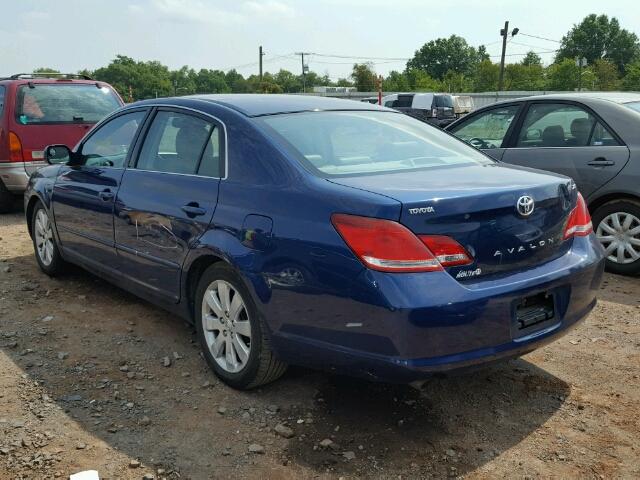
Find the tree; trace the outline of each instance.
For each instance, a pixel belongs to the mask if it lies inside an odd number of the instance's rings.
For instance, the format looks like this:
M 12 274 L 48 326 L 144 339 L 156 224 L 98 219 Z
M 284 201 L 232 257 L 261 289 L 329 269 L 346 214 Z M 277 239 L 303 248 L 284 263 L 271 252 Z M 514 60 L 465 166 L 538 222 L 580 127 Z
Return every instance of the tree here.
M 409 90 L 409 86 L 407 77 L 404 73 L 396 71 L 391 71 L 383 81 L 382 87 L 384 92 L 405 92 Z
M 451 93 L 458 92 L 458 93 L 468 91 L 470 90 L 471 82 L 471 78 L 464 75 L 464 74 L 450 70 L 445 74 L 445 75 L 441 83 L 440 90 L 446 91 Z
M 429 74 L 422 70 L 416 69 L 411 69 L 404 73 L 407 79 L 409 90 L 414 91 L 429 91 L 433 92 L 442 90 L 442 86 L 440 82 L 432 78 Z
M 377 80 L 376 75 L 373 70 L 373 64 L 369 63 L 365 63 L 361 64 L 354 64 L 351 77 L 358 92 L 371 92 L 377 90 Z
M 214 70 L 202 69 L 195 75 L 195 93 L 229 93 L 232 89 L 227 85 L 224 72 L 220 70 Z
M 466 39 L 453 35 L 448 38 L 439 38 L 423 45 L 420 49 L 415 52 L 414 56 L 407 64 L 407 69 L 418 69 L 423 70 L 432 77 L 438 80 L 442 80 L 449 70 L 466 75 L 471 75 L 479 63 L 484 60 L 487 60 L 488 56 L 483 46 L 477 49 L 467 44 Z
M 582 88 L 591 88 L 596 83 L 596 78 L 591 67 L 583 68 L 581 74 L 579 69 L 574 60 L 566 59 L 561 62 L 553 64 L 548 67 L 546 72 L 547 76 L 547 89 L 561 91 L 569 91 L 577 89 L 581 83 Z M 580 75 L 582 75 L 581 80 Z
M 40 67 L 33 70 L 33 73 L 60 73 L 60 71 L 53 68 L 47 67 Z
M 534 52 L 529 50 L 521 62 L 521 64 L 527 66 L 538 65 L 542 66 L 542 61 L 540 56 Z
M 636 35 L 628 30 L 621 28 L 618 20 L 612 16 L 611 20 L 607 15 L 590 14 L 580 24 L 576 25 L 563 37 L 561 45 L 556 57 L 556 63 L 565 59 L 586 58 L 589 65 L 593 64 L 596 60 L 604 58 L 609 60 L 615 64 L 620 72 L 624 72 L 625 65 L 631 62 L 640 55 L 640 44 Z
M 626 74 L 622 80 L 622 89 L 629 91 L 640 91 L 640 61 L 636 61 L 628 65 L 626 69 Z
M 484 60 L 478 64 L 474 73 L 473 80 L 473 90 L 477 92 L 496 91 L 498 87 L 499 72 L 500 66 L 488 60 Z
M 604 59 L 598 59 L 593 63 L 592 68 L 595 78 L 595 89 L 603 91 L 612 90 L 616 90 L 619 85 L 619 73 L 617 67 L 611 61 Z

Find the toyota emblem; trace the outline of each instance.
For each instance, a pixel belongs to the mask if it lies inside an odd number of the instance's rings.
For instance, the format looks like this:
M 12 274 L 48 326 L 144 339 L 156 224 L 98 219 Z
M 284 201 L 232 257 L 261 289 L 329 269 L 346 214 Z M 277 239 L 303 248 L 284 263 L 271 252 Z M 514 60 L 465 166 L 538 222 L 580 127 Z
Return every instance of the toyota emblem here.
M 526 196 L 521 196 L 518 200 L 516 205 L 518 213 L 523 217 L 528 217 L 533 213 L 535 204 L 533 198 L 529 196 L 525 195 Z

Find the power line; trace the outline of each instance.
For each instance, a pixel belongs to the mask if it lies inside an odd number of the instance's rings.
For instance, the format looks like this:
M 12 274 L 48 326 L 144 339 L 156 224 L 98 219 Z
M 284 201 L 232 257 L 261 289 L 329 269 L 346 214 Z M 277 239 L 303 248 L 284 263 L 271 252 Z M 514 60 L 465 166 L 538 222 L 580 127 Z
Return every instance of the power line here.
M 557 40 L 535 35 L 526 34 L 526 33 L 519 32 L 521 36 L 522 35 L 528 37 L 534 38 L 547 41 L 558 43 L 562 43 L 562 41 Z
M 308 54 L 316 56 L 332 58 L 354 59 L 367 60 L 377 60 L 400 61 L 407 61 L 411 58 L 403 57 L 378 57 L 358 56 L 340 55 L 326 54 L 311 52 Z

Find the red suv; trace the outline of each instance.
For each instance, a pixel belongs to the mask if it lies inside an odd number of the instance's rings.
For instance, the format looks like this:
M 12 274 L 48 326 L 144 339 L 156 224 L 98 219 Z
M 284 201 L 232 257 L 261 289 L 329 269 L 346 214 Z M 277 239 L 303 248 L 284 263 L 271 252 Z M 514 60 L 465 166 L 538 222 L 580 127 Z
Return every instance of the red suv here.
M 124 105 L 121 98 L 111 86 L 82 75 L 54 74 L 18 74 L 7 78 L 0 78 L 0 212 L 9 211 L 14 204 L 15 195 L 23 193 L 31 173 L 44 164 L 44 147 L 51 144 L 75 145 L 91 127 L 108 114 Z

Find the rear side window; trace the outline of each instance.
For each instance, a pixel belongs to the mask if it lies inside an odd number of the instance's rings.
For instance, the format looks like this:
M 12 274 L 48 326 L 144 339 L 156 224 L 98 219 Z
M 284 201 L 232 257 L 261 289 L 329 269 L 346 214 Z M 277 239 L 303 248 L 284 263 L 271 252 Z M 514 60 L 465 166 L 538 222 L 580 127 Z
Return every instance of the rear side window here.
M 31 86 L 23 85 L 18 88 L 16 104 L 16 121 L 22 125 L 41 124 L 57 124 L 96 123 L 121 106 L 120 101 L 112 89 L 105 86 L 99 87 L 94 84 L 45 84 L 35 83 Z
M 193 174 L 216 177 L 220 177 L 220 152 L 219 129 L 211 123 L 194 116 L 173 112 L 160 111 L 155 117 L 147 135 L 136 166 L 138 169 L 168 173 Z
M 398 95 L 398 97 L 396 100 L 390 101 L 385 102 L 385 106 L 391 108 L 411 108 L 414 96 L 412 95 Z
M 1 116 L 4 110 L 5 96 L 5 86 L 1 85 L 0 86 L 0 116 Z
M 604 127 L 599 121 L 595 126 L 592 133 L 590 143 L 591 146 L 616 146 L 621 145 L 613 136 L 606 127 Z
M 596 120 L 590 113 L 575 105 L 543 103 L 531 105 L 528 111 L 518 138 L 517 147 L 572 147 L 587 146 Z
M 638 112 L 640 112 L 640 102 L 630 102 L 624 104 L 625 106 Z

